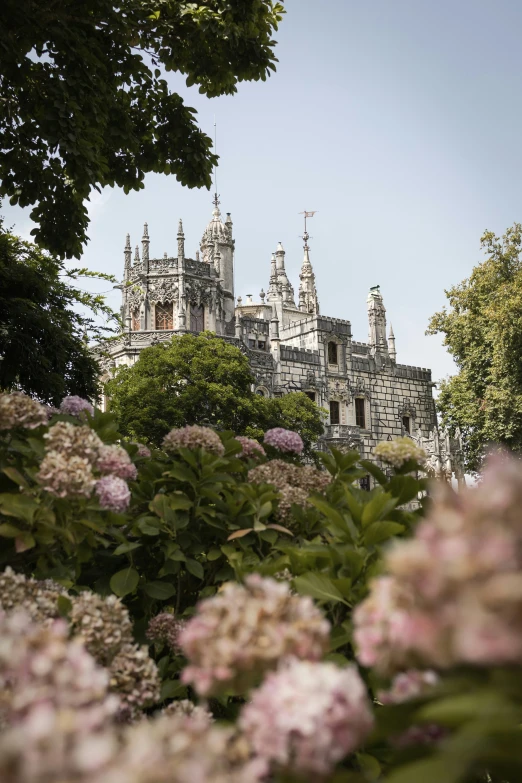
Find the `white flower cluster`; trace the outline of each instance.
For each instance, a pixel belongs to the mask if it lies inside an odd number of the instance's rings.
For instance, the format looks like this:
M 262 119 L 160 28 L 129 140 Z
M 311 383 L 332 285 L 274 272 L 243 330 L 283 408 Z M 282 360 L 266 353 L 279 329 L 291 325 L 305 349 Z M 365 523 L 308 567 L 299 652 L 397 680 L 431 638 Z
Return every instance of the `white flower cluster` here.
M 414 443 L 409 437 L 401 437 L 390 441 L 384 441 L 378 444 L 374 450 L 374 455 L 384 462 L 388 463 L 393 467 L 399 469 L 407 462 L 414 461 L 420 465 L 424 464 L 427 455 L 425 451 Z

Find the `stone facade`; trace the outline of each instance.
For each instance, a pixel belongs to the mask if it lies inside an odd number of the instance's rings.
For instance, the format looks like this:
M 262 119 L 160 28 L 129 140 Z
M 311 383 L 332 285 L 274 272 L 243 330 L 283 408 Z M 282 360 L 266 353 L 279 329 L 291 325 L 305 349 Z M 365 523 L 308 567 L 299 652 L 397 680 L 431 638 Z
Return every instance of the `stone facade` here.
M 122 318 L 127 328 L 111 345 L 110 354 L 102 359 L 108 375 L 120 364 L 134 364 L 143 348 L 187 332 L 212 331 L 238 347 L 249 359 L 255 379 L 254 392 L 269 396 L 278 396 L 294 391 L 303 391 L 328 413 L 322 447 L 328 444 L 343 448 L 356 447 L 364 457 L 370 458 L 374 447 L 380 441 L 408 435 L 427 450 L 433 471 L 439 474 L 461 476 L 460 441 L 438 431 L 432 388 L 431 370 L 398 363 L 394 335 L 391 326 L 387 335 L 386 312 L 379 286 L 370 289 L 367 301 L 369 330 L 367 343 L 353 340 L 350 321 L 321 315 L 306 230 L 304 236 L 304 253 L 297 301 L 285 268 L 285 252 L 280 242 L 272 256 L 268 289 L 255 302 L 250 294 L 245 301 L 234 299 L 234 238 L 230 213 L 223 222 L 216 195 L 212 218 L 205 230 L 195 259 L 186 258 L 183 228 L 179 222 L 177 257 L 149 258 L 149 240 L 147 223 L 144 228 L 141 257 L 137 246 L 133 263 L 129 234 L 124 251 L 124 273 L 122 287 Z

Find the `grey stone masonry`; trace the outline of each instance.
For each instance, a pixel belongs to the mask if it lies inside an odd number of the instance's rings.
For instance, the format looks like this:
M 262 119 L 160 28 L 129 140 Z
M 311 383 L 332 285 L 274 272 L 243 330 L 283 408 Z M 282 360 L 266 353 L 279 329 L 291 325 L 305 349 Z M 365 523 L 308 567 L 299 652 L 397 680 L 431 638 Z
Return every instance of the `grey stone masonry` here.
M 430 369 L 397 363 L 396 340 L 391 326 L 387 337 L 386 309 L 378 285 L 371 288 L 367 298 L 368 338 L 366 342 L 353 340 L 350 321 L 320 314 L 318 294 L 306 231 L 304 238 L 304 253 L 297 300 L 285 268 L 285 252 L 280 242 L 271 257 L 267 293 L 262 290 L 256 300 L 250 295 L 234 300 L 234 242 L 230 213 L 223 222 L 216 194 L 211 220 L 205 230 L 195 259 L 185 257 L 185 239 L 181 220 L 178 228 L 176 257 L 149 258 L 150 239 L 146 223 L 143 231 L 141 259 L 137 246 L 133 260 L 129 234 L 124 249 L 124 272 L 122 284 L 122 313 L 125 329 L 102 358 L 105 376 L 109 376 L 117 366 L 134 364 L 143 348 L 188 332 L 212 331 L 240 349 L 249 359 L 255 380 L 252 390 L 261 395 L 278 396 L 294 391 L 305 392 L 325 412 L 325 433 L 319 447 L 357 448 L 364 457 L 371 458 L 377 442 L 407 435 L 426 448 L 433 471 L 447 477 L 462 474 L 460 440 L 439 431 L 432 392 L 433 385 Z

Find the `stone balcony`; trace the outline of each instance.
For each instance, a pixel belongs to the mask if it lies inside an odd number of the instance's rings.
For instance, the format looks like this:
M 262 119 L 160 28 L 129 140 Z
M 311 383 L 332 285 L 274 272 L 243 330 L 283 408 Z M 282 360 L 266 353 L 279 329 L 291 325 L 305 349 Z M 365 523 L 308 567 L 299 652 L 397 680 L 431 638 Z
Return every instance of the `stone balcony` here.
M 350 441 L 361 441 L 361 428 L 355 425 L 339 424 L 329 425 L 325 425 L 323 439 L 327 441 L 333 440 Z

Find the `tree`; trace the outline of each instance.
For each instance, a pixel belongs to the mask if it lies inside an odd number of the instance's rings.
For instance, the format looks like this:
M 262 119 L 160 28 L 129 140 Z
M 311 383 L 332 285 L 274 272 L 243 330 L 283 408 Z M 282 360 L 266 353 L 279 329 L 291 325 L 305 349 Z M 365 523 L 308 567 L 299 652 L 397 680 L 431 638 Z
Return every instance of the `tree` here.
M 208 424 L 222 430 L 259 437 L 268 428 L 278 426 L 294 429 L 302 435 L 308 453 L 322 431 L 321 413 L 319 408 L 303 394 L 290 394 L 278 399 L 270 399 L 254 394 L 251 389 L 254 380 L 248 359 L 239 349 L 209 332 L 197 335 L 189 334 L 173 337 L 171 341 L 146 348 L 140 354 L 139 360 L 131 367 L 121 367 L 105 387 L 111 410 L 117 414 L 121 431 L 125 435 L 159 445 L 170 429 L 188 424 Z
M 435 314 L 430 321 L 428 334 L 444 333 L 444 341 L 459 368 L 458 374 L 442 382 L 438 404 L 444 424 L 453 430 L 459 427 L 464 437 L 467 471 L 479 470 L 485 449 L 491 443 L 500 444 L 519 453 L 522 449 L 522 224 L 515 223 L 501 239 L 487 231 L 480 241 L 487 255 L 486 260 L 474 268 L 470 277 L 446 292 L 451 308 Z
M 61 257 L 79 257 L 87 238 L 88 214 L 84 203 L 93 189 L 115 185 L 127 191 L 141 189 L 146 172 L 173 173 L 182 184 L 192 187 L 210 187 L 212 167 L 217 163 L 210 138 L 199 130 L 194 118 L 195 110 L 185 106 L 181 97 L 169 89 L 160 69 L 183 73 L 188 87 L 198 83 L 200 92 L 210 97 L 236 93 L 238 81 L 266 79 L 275 68 L 273 33 L 284 11 L 280 3 L 269 0 L 210 0 L 188 3 L 178 0 L 82 0 L 81 4 L 72 0 L 4 0 L 0 5 L 0 85 L 2 153 L 0 160 L 0 194 L 9 196 L 12 204 L 36 205 L 30 215 L 38 227 L 33 231 L 37 243 Z
M 31 243 L 22 240 L 4 228 L 3 220 L 0 216 L 0 389 L 18 388 L 48 403 L 58 404 L 65 395 L 74 394 L 89 398 L 96 398 L 98 394 L 100 368 L 88 346 L 88 337 L 99 339 L 111 328 L 95 326 L 92 316 L 101 314 L 107 318 L 117 320 L 115 315 L 104 303 L 103 297 L 82 291 L 68 282 L 83 276 L 114 281 L 111 276 L 82 270 L 66 270 L 62 263 Z M 84 312 L 77 312 L 79 306 Z

